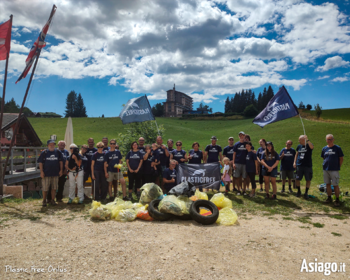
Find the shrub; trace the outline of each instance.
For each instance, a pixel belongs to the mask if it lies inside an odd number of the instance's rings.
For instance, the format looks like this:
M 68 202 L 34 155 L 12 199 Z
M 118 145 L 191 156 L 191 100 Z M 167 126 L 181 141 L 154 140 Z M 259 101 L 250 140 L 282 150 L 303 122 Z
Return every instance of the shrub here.
M 256 108 L 252 103 L 251 105 L 247 106 L 244 111 L 243 113 L 245 117 L 254 117 L 258 114 L 258 110 Z

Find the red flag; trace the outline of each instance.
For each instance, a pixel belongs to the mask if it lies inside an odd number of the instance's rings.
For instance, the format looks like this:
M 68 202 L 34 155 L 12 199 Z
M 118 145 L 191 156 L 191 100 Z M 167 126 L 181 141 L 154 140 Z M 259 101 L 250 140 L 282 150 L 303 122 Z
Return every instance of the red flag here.
M 54 14 L 55 14 L 56 9 L 56 5 L 54 7 L 51 14 L 49 19 L 45 25 L 40 33 L 38 38 L 37 39 L 34 43 L 26 60 L 26 66 L 24 70 L 16 82 L 16 85 L 18 81 L 19 81 L 23 78 L 25 78 L 29 71 L 32 65 L 39 53 L 42 48 L 46 46 L 45 39 L 50 25 Z
M 5 60 L 7 57 L 7 53 L 9 56 L 10 50 L 11 34 L 12 24 L 11 20 L 8 20 L 8 21 L 0 25 L 0 60 Z

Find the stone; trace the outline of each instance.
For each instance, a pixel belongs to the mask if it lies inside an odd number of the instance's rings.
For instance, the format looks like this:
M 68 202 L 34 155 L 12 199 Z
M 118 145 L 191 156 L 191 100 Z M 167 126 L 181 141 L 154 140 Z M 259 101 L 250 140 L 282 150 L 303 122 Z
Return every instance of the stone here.
M 4 194 L 12 194 L 14 198 L 23 198 L 23 187 L 22 185 L 10 186 L 4 185 L 4 190 L 3 188 Z

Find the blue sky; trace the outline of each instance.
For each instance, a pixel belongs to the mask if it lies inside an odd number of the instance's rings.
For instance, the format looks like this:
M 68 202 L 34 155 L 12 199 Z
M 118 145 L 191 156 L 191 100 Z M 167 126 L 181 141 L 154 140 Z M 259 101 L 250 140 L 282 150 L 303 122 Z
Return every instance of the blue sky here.
M 64 114 L 66 96 L 72 90 L 82 94 L 89 117 L 105 116 L 109 117 L 118 116 L 123 104 L 132 98 L 145 94 L 149 97 L 151 105 L 165 101 L 166 91 L 176 85 L 176 89 L 194 97 L 194 109 L 201 102 L 208 104 L 215 112 L 224 111 L 224 99 L 243 89 L 252 89 L 257 95 L 270 84 L 276 93 L 280 86 L 285 85 L 295 103 L 314 104 L 318 103 L 325 109 L 350 107 L 350 43 L 349 0 L 324 1 L 276 0 L 161 1 L 153 0 L 146 5 L 140 0 L 130 1 L 62 0 L 54 2 L 58 7 L 52 26 L 46 39 L 48 44 L 42 53 L 26 106 L 35 111 L 51 111 Z M 26 57 L 32 44 L 48 18 L 53 2 L 41 0 L 33 2 L 18 0 L 0 1 L 0 22 L 7 20 L 10 13 L 14 16 L 6 100 L 12 98 L 21 103 L 30 75 L 16 85 L 15 81 L 23 70 Z M 3 83 L 4 65 L 3 60 L 0 64 L 0 88 Z

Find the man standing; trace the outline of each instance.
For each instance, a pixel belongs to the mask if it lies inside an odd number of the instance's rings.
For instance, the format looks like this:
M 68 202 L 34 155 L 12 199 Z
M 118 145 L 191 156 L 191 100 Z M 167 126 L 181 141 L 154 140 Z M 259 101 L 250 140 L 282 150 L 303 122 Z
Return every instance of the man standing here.
M 324 159 L 323 164 L 323 172 L 324 182 L 327 186 L 327 191 L 328 197 L 325 203 L 332 203 L 332 191 L 331 184 L 333 184 L 336 197 L 336 202 L 335 200 L 334 206 L 339 207 L 340 205 L 339 196 L 340 192 L 339 185 L 339 173 L 343 160 L 344 155 L 340 146 L 334 144 L 334 138 L 332 134 L 328 134 L 326 137 L 327 145 L 322 149 L 321 156 Z
M 167 148 L 170 156 L 170 154 L 174 149 L 173 146 L 174 143 L 172 139 L 168 139 L 167 144 Z M 167 161 L 166 167 L 169 168 L 170 158 L 171 157 L 169 157 Z
M 219 162 L 221 163 L 223 158 L 222 155 L 222 150 L 221 146 L 217 145 L 216 146 L 217 138 L 216 136 L 212 136 L 211 139 L 211 144 L 206 146 L 205 151 L 205 155 L 204 162 L 207 163 Z
M 285 185 L 286 179 L 288 176 L 289 188 L 289 193 L 293 193 L 291 185 L 292 184 L 292 180 L 294 177 L 294 169 L 293 165 L 296 152 L 292 147 L 292 143 L 293 144 L 291 140 L 286 141 L 286 147 L 281 150 L 280 155 L 280 163 L 281 161 L 280 169 L 282 176 L 282 191 L 280 192 L 284 193 L 285 191 Z
M 234 144 L 233 165 L 235 181 L 236 181 L 238 190 L 237 195 L 241 195 L 242 183 L 242 179 L 246 179 L 247 175 L 246 170 L 246 161 L 247 151 L 246 149 L 244 139 L 245 141 L 245 134 L 242 130 L 240 133 L 239 131 L 239 137 L 240 141 L 239 141 Z M 243 191 L 243 195 L 246 195 L 245 190 L 245 184 Z
M 115 186 L 114 191 L 114 198 L 112 192 L 113 181 L 118 181 L 118 179 L 122 186 L 123 198 L 124 200 L 128 200 L 128 198 L 126 194 L 126 186 L 125 181 L 122 173 L 119 168 L 113 167 L 117 164 L 122 164 L 122 156 L 120 151 L 115 149 L 116 145 L 116 141 L 117 140 L 113 139 L 110 142 L 110 150 L 105 154 L 104 159 L 104 169 L 106 178 L 109 185 L 109 192 L 110 200 L 114 200 L 114 199 L 117 195 L 117 189 Z
M 108 137 L 104 137 L 103 136 L 102 141 L 104 145 L 103 151 L 107 152 L 109 150 L 108 141 Z
M 87 142 L 88 143 L 88 147 L 85 154 L 88 160 L 87 162 L 86 169 L 84 172 L 84 182 L 86 182 L 90 176 L 92 181 L 91 186 L 91 191 L 92 191 L 91 195 L 93 198 L 94 192 L 94 181 L 92 178 L 91 168 L 92 156 L 97 152 L 97 148 L 94 147 L 94 140 L 93 138 L 89 138 Z
M 144 143 L 145 145 L 145 139 L 142 137 L 141 136 L 138 140 L 138 148 L 141 154 L 142 154 L 142 158 L 144 157 L 145 153 L 146 153 Z M 142 187 L 146 182 L 146 177 L 144 173 L 144 169 L 145 161 L 143 161 L 143 163 L 139 172 L 140 172 L 141 176 L 141 181 Z
M 158 135 L 156 141 L 159 146 L 157 150 L 160 160 L 160 164 L 158 165 L 157 166 L 159 176 L 156 181 L 156 184 L 160 186 L 160 180 L 162 177 L 163 173 L 166 168 L 167 161 L 169 157 L 170 157 L 169 152 L 165 145 L 163 143 L 162 137 Z
M 65 141 L 62 140 L 58 142 L 58 146 L 59 150 L 62 154 L 63 158 L 63 174 L 59 177 L 58 184 L 58 190 L 56 196 L 57 203 L 58 202 L 62 202 L 64 187 L 66 182 L 67 172 L 65 165 L 66 161 L 69 156 L 69 152 L 65 149 L 66 144 Z
M 163 171 L 163 175 L 164 189 L 165 189 L 167 193 L 175 186 L 176 186 L 176 172 L 175 168 L 176 164 L 176 160 L 171 159 L 169 164 L 169 168 L 167 168 Z
M 62 154 L 59 150 L 54 147 L 56 143 L 52 140 L 47 140 L 47 146 L 48 148 L 43 151 L 40 155 L 38 159 L 39 166 L 40 170 L 40 175 L 42 179 L 42 183 L 43 201 L 42 206 L 47 206 L 46 197 L 51 185 L 51 200 L 50 205 L 56 205 L 55 199 L 56 191 L 58 187 L 58 183 L 59 177 L 61 177 L 63 173 L 63 158 Z
M 305 175 L 306 187 L 304 195 L 304 198 L 307 199 L 309 198 L 308 191 L 310 187 L 313 174 L 312 165 L 312 151 L 314 148 L 314 146 L 307 137 L 306 135 L 301 135 L 299 138 L 299 145 L 297 146 L 296 153 L 293 166 L 297 171 L 296 177 L 297 197 L 301 197 L 300 183 L 300 179 L 301 181 Z
M 223 151 L 223 156 L 228 158 L 229 160 L 229 167 L 230 165 L 229 174 L 230 178 L 232 178 L 233 191 L 237 191 L 237 189 L 235 187 L 235 180 L 233 176 L 233 167 L 232 169 L 233 163 L 234 145 L 234 139 L 233 137 L 229 137 L 228 140 L 228 146 L 225 147 Z

